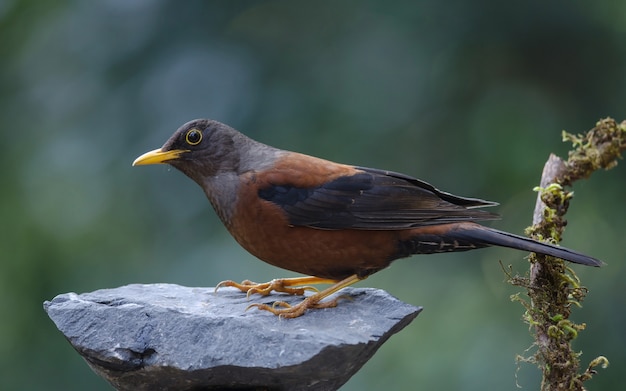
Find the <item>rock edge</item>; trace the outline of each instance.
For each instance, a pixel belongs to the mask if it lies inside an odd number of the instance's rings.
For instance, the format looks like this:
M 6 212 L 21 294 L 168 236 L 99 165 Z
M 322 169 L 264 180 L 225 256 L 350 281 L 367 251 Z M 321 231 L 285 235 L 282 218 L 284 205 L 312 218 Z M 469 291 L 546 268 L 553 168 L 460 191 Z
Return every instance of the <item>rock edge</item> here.
M 214 389 L 303 390 L 336 390 L 361 368 L 387 339 L 410 323 L 422 309 L 402 302 L 382 290 L 367 288 L 345 288 L 339 293 L 350 298 L 341 301 L 336 308 L 311 310 L 297 319 L 281 319 L 269 313 L 253 309 L 245 310 L 250 303 L 271 303 L 278 300 L 296 304 L 302 297 L 277 294 L 264 297 L 253 295 L 248 299 L 245 294 L 233 288 L 223 288 L 214 294 L 214 288 L 197 288 L 168 284 L 134 284 L 112 289 L 104 289 L 82 294 L 64 293 L 44 303 L 44 308 L 57 327 L 96 373 L 105 378 L 118 390 L 210 390 Z

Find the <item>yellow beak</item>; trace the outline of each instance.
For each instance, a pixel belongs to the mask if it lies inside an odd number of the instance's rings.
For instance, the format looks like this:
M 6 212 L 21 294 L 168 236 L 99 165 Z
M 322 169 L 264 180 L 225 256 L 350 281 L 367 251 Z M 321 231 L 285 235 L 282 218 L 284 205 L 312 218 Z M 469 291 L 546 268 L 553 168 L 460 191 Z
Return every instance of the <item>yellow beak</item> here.
M 160 149 L 156 149 L 143 154 L 137 158 L 135 160 L 132 164 L 132 166 L 140 165 L 161 164 L 167 163 L 168 161 L 173 160 L 177 158 L 182 154 L 189 151 L 187 150 L 177 150 L 163 151 Z

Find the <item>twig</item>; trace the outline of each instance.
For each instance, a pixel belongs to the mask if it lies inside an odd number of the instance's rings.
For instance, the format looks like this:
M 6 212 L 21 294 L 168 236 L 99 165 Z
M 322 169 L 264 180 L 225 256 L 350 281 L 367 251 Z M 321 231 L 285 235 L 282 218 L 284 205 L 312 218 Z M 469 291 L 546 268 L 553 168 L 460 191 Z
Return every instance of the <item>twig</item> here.
M 602 356 L 592 360 L 585 372 L 580 374 L 580 354 L 572 349 L 571 343 L 585 327 L 584 323 L 576 324 L 569 319 L 573 304 L 579 307 L 587 292 L 574 272 L 562 260 L 547 256 L 532 254 L 530 258 L 530 278 L 513 277 L 509 279 L 512 284 L 526 288 L 530 301 L 525 301 L 519 294 L 512 296 L 514 300 L 520 301 L 526 307 L 525 320 L 534 331 L 536 354 L 531 358 L 519 358 L 522 360 L 535 362 L 543 372 L 541 391 L 581 390 L 585 389 L 583 383 L 591 378 L 595 373 L 595 366 L 608 366 L 608 360 Z M 540 184 L 538 197 L 533 217 L 533 226 L 527 229 L 527 234 L 533 238 L 558 243 L 561 239 L 566 222 L 564 216 L 574 193 L 565 189 L 577 180 L 588 177 L 599 168 L 610 169 L 617 165 L 617 161 L 626 147 L 626 120 L 619 124 L 612 119 L 608 118 L 600 121 L 585 135 L 573 135 L 563 132 L 563 141 L 572 141 L 574 149 L 569 153 L 568 161 L 564 161 L 555 155 L 550 156 L 544 167 Z

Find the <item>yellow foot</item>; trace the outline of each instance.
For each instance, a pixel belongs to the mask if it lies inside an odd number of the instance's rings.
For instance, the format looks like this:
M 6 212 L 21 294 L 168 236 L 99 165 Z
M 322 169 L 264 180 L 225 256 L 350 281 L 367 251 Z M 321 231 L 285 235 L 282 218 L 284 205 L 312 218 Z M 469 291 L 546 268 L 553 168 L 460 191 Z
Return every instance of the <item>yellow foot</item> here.
M 339 299 L 338 298 L 320 303 L 314 295 L 304 299 L 303 301 L 293 306 L 283 301 L 274 302 L 271 306 L 266 304 L 252 304 L 245 310 L 255 307 L 261 310 L 268 311 L 282 318 L 295 318 L 304 314 L 309 309 L 319 309 L 336 307 Z M 339 297 L 343 298 L 344 296 Z M 283 308 L 276 308 L 281 307 Z
M 303 295 L 307 291 L 311 291 L 318 292 L 318 289 L 309 284 L 334 284 L 338 282 L 335 280 L 325 279 L 314 277 L 301 277 L 295 278 L 275 279 L 269 282 L 263 283 L 257 283 L 247 280 L 245 280 L 240 283 L 230 280 L 222 281 L 216 286 L 215 291 L 222 287 L 234 287 L 244 292 L 246 292 L 248 297 L 252 294 L 256 293 L 265 296 L 269 295 L 272 291 L 277 292 L 286 293 L 292 295 Z
M 280 301 L 275 302 L 273 305 L 259 304 L 252 304 L 247 308 L 255 307 L 261 310 L 268 311 L 280 317 L 289 318 L 295 318 L 304 314 L 307 309 L 318 309 L 336 307 L 339 299 L 346 296 L 341 296 L 332 300 L 322 302 L 322 300 L 340 290 L 361 280 L 362 278 L 356 275 L 353 275 L 345 279 L 337 282 L 328 288 L 305 298 L 302 302 L 292 306 L 286 302 Z M 308 277 L 312 279 L 316 277 Z

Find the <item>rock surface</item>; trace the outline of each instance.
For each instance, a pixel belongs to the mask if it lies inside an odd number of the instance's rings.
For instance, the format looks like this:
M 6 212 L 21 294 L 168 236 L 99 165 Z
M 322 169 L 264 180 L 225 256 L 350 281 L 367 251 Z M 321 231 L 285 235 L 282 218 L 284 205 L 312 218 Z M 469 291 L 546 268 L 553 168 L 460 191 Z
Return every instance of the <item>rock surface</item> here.
M 352 300 L 341 300 L 337 308 L 311 310 L 297 319 L 281 319 L 267 312 L 245 308 L 252 303 L 270 303 L 279 299 L 296 304 L 302 298 L 278 294 L 263 297 L 256 295 L 249 297 L 234 288 L 224 288 L 215 293 L 213 288 L 192 288 L 169 284 L 134 285 L 82 294 L 66 293 L 44 303 L 44 308 L 59 329 L 95 372 L 104 377 L 118 390 L 212 390 L 216 389 L 283 390 L 335 390 L 347 381 L 376 351 L 389 337 L 408 325 L 422 309 L 399 301 L 382 290 L 347 288 L 339 293 L 350 296 Z

